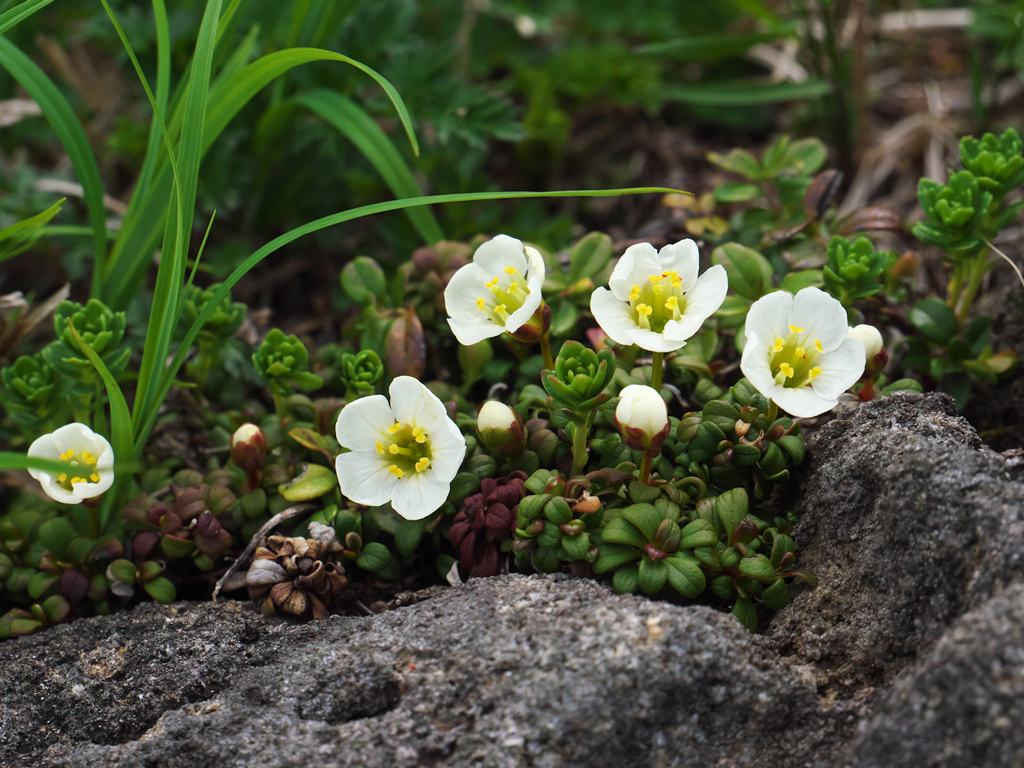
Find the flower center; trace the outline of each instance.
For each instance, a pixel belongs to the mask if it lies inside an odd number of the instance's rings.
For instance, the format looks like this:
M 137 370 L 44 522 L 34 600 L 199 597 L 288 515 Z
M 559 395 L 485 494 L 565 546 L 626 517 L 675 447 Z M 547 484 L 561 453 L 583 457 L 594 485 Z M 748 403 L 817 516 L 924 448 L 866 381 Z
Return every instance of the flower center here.
M 629 296 L 629 306 L 631 314 L 639 327 L 658 333 L 662 332 L 669 321 L 681 319 L 686 307 L 685 293 L 682 289 L 682 281 L 675 270 L 652 275 L 641 285 L 634 285 Z
M 388 436 L 387 441 L 378 441 L 376 445 L 377 454 L 384 456 L 392 462 L 388 470 L 400 479 L 408 474 L 414 474 L 426 470 L 430 464 L 431 452 L 427 434 L 419 428 L 397 422 L 387 428 Z
M 800 336 L 805 329 L 790 324 L 790 332 L 786 338 L 779 337 L 775 339 L 770 349 L 770 367 L 776 384 L 789 388 L 796 388 L 807 386 L 822 373 L 822 369 L 816 364 L 819 355 L 823 350 L 820 340 L 815 338 L 812 345 L 806 343 L 810 340 L 801 340 Z M 806 348 L 800 344 L 807 344 Z
M 499 324 L 504 325 L 510 315 L 522 307 L 531 292 L 524 277 L 519 275 L 518 270 L 512 267 L 506 267 L 502 273 L 493 277 L 485 286 L 490 291 L 490 296 L 477 298 L 477 308 L 490 319 Z
M 66 490 L 73 491 L 73 484 L 80 483 L 96 483 L 100 482 L 100 476 L 95 470 L 97 459 L 88 451 L 82 451 L 80 458 L 76 457 L 75 449 L 69 449 L 58 457 L 68 466 L 68 471 L 54 475 L 55 480 Z

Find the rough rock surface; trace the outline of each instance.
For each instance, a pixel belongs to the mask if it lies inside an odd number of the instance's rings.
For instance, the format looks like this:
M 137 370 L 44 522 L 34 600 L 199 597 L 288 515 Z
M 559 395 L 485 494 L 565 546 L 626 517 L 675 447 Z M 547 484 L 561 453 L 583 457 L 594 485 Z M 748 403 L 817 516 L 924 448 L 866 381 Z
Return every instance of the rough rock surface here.
M 339 618 L 300 626 L 262 618 L 249 606 L 232 603 L 145 605 L 115 616 L 81 621 L 0 645 L 0 766 L 147 766 L 155 768 L 311 765 L 336 766 L 740 766 L 784 768 L 947 766 L 982 768 L 1024 765 L 1024 453 L 988 451 L 945 396 L 904 394 L 846 411 L 814 436 L 793 502 L 804 518 L 797 532 L 801 565 L 820 576 L 819 588 L 794 589 L 795 602 L 775 615 L 764 636 L 750 637 L 727 613 L 612 594 L 601 584 L 562 577 L 481 578 L 416 606 L 370 618 Z

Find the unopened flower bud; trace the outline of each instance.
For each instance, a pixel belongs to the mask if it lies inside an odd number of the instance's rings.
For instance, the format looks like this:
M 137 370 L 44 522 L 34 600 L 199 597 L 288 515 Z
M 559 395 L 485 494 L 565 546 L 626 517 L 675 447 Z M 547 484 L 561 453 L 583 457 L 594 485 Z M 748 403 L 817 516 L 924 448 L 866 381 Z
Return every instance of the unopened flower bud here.
M 234 463 L 248 473 L 248 484 L 250 489 L 258 487 L 260 483 L 261 473 L 268 447 L 264 432 L 258 425 L 247 423 L 239 427 L 233 435 L 231 441 L 231 456 Z
M 856 339 L 862 343 L 865 349 L 867 374 L 877 373 L 882 370 L 888 361 L 888 357 L 884 349 L 884 344 L 882 336 L 878 329 L 868 324 L 862 324 L 849 329 L 847 337 Z
M 651 387 L 644 385 L 629 385 L 620 392 L 620 400 L 615 413 L 615 422 L 630 448 L 640 451 L 653 458 L 659 454 L 663 443 L 668 435 L 670 428 L 666 405 L 660 394 Z
M 526 449 L 527 437 L 523 422 L 517 413 L 505 404 L 492 400 L 483 405 L 478 416 L 477 431 L 481 442 L 488 447 L 494 456 L 505 458 L 518 456 Z

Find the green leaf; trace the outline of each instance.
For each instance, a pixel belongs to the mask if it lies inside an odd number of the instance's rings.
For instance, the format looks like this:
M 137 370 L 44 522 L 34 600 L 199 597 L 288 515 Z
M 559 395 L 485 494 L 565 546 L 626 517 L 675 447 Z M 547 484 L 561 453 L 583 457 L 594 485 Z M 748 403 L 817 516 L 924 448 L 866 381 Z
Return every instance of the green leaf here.
M 0 230 L 0 263 L 20 254 L 32 247 L 35 243 L 45 232 L 45 226 L 61 209 L 62 204 L 67 198 L 63 198 L 44 211 L 31 217 Z
M 352 142 L 374 167 L 397 198 L 421 197 L 423 191 L 401 154 L 375 120 L 354 102 L 336 91 L 317 89 L 297 97 L 295 101 L 313 112 L 330 124 Z M 440 226 L 428 208 L 406 209 L 406 215 L 428 245 L 444 239 Z
M 146 582 L 142 585 L 146 592 L 157 602 L 163 604 L 169 604 L 175 601 L 176 597 L 176 590 L 173 584 L 167 578 L 159 577 Z
M 658 560 L 654 560 L 645 557 L 640 561 L 638 572 L 640 588 L 648 594 L 657 594 L 664 586 L 668 577 L 669 568 L 664 561 Z
M 42 524 L 39 529 L 39 540 L 49 552 L 61 558 L 66 557 L 66 550 L 68 546 L 78 535 L 75 531 L 70 521 L 64 517 L 56 517 Z
M 762 180 L 762 168 L 760 162 L 747 150 L 738 148 L 731 150 L 726 156 L 713 152 L 708 153 L 708 161 L 730 172 L 743 176 L 752 181 Z
M 12 9 L 0 15 L 0 34 L 4 34 L 8 30 L 44 7 L 52 3 L 54 0 L 27 0 Z
M 790 536 L 783 534 L 777 534 L 773 540 L 770 561 L 774 569 L 780 567 L 783 557 L 789 553 L 795 553 L 795 545 L 794 541 Z
M 30 598 L 37 601 L 50 587 L 58 581 L 60 577 L 55 574 L 43 571 L 39 571 L 30 580 L 26 590 Z
M 678 545 L 678 549 L 689 549 L 708 546 L 715 546 L 718 542 L 718 536 L 711 521 L 699 519 L 693 521 L 682 528 L 680 541 Z
M 601 272 L 609 263 L 614 251 L 612 239 L 607 235 L 600 232 L 590 232 L 574 244 L 570 250 L 570 282 L 574 284 L 583 278 L 593 278 Z
M 615 518 L 609 522 L 601 532 L 602 540 L 610 544 L 624 544 L 632 547 L 643 548 L 647 541 L 635 525 L 621 518 Z
M 752 301 L 758 299 L 771 290 L 773 271 L 769 262 L 759 252 L 738 243 L 727 243 L 714 249 L 711 263 L 723 265 L 728 276 L 729 287 L 737 294 Z
M 427 518 L 419 520 L 404 520 L 399 526 L 395 534 L 396 547 L 399 553 L 403 557 L 410 557 L 414 555 L 424 535 L 428 521 Z
M 621 519 L 632 524 L 646 537 L 646 541 L 653 541 L 659 526 L 664 518 L 658 512 L 655 507 L 648 503 L 632 504 L 621 511 Z
M 71 611 L 71 607 L 65 598 L 59 595 L 52 595 L 43 602 L 41 607 L 47 620 L 51 625 L 59 623 L 67 619 Z
M 930 341 L 943 346 L 947 346 L 960 329 L 953 310 L 937 297 L 929 297 L 920 301 L 911 309 L 909 318 L 911 323 Z
M 673 555 L 664 561 L 667 566 L 667 574 L 669 583 L 675 591 L 687 598 L 695 598 L 703 592 L 706 586 L 706 579 L 703 571 L 693 559 L 679 555 Z
M 769 583 L 777 579 L 775 569 L 768 558 L 761 553 L 752 558 L 744 558 L 740 561 L 739 568 L 740 572 L 745 575 L 750 576 L 764 583 Z
M 318 464 L 307 464 L 303 473 L 296 478 L 291 483 L 278 486 L 278 491 L 287 501 L 297 502 L 306 501 L 320 497 L 332 491 L 338 484 L 337 474 L 333 470 Z
M 635 565 L 626 565 L 615 571 L 613 578 L 613 588 L 616 593 L 621 594 L 630 594 L 635 593 L 639 586 L 639 578 L 638 567 Z
M 681 61 L 712 61 L 745 54 L 754 44 L 772 42 L 793 34 L 796 29 L 796 21 L 773 27 L 770 31 L 733 34 L 707 35 L 696 37 L 682 37 L 672 40 L 644 45 L 636 49 L 635 53 L 643 55 L 662 56 Z
M 134 564 L 130 561 L 123 559 L 118 559 L 109 564 L 108 569 L 111 575 L 118 580 L 131 584 L 135 584 L 137 570 Z
M 751 599 L 741 597 L 736 600 L 732 613 L 740 622 L 745 627 L 752 633 L 756 632 L 758 623 L 756 610 Z
M 689 85 L 676 85 L 663 88 L 657 94 L 665 101 L 676 102 L 698 106 L 749 106 L 794 100 L 815 99 L 828 95 L 832 90 L 832 86 L 823 80 L 809 79 L 801 83 L 760 81 L 742 81 L 701 83 Z
M 175 558 L 183 558 L 191 556 L 196 551 L 196 546 L 193 541 L 169 535 L 164 535 L 161 539 L 161 549 L 168 557 Z
M 818 269 L 808 269 L 788 273 L 782 279 L 780 283 L 780 289 L 788 292 L 794 294 L 807 287 L 820 287 L 823 283 L 823 278 L 822 271 Z
M 587 555 L 590 547 L 590 540 L 589 535 L 585 530 L 577 534 L 563 536 L 561 540 L 561 544 L 572 561 L 584 559 Z
M 714 198 L 720 202 L 729 203 L 749 201 L 763 195 L 760 187 L 755 184 L 739 182 L 725 182 L 714 190 Z
M 347 264 L 341 271 L 341 285 L 346 294 L 354 301 L 360 304 L 364 304 L 375 298 L 382 299 L 386 290 L 386 280 L 383 269 L 374 259 L 364 256 L 358 256 Z
M 598 558 L 593 567 L 596 574 L 603 574 L 618 569 L 625 564 L 641 558 L 641 552 L 632 546 L 609 543 L 604 537 L 604 530 L 601 537 L 604 542 L 600 547 Z
M 787 586 L 784 580 L 780 579 L 774 583 L 763 591 L 761 595 L 762 602 L 770 608 L 777 610 L 782 608 L 789 604 L 791 600 L 791 596 Z
M 38 105 L 60 141 L 82 186 L 84 199 L 93 231 L 94 255 L 92 294 L 96 296 L 99 292 L 101 276 L 104 268 L 107 245 L 106 214 L 103 202 L 103 186 L 98 167 L 87 137 L 71 106 L 46 74 L 9 40 L 0 37 L 0 62 Z M 0 16 L 0 32 L 6 23 L 8 28 L 32 12 L 11 16 L 29 4 L 24 4 Z M 35 11 L 48 3 L 36 3 Z
M 801 465 L 805 454 L 805 447 L 801 438 L 793 435 L 788 435 L 780 438 L 776 441 L 778 445 L 788 453 L 794 465 Z
M 380 571 L 386 568 L 391 562 L 391 552 L 384 544 L 377 542 L 371 542 L 364 547 L 361 554 L 355 563 L 361 569 L 372 572 Z
M 715 510 L 724 527 L 730 542 L 732 541 L 736 529 L 745 518 L 748 512 L 749 500 L 746 491 L 740 487 L 726 491 L 715 499 Z

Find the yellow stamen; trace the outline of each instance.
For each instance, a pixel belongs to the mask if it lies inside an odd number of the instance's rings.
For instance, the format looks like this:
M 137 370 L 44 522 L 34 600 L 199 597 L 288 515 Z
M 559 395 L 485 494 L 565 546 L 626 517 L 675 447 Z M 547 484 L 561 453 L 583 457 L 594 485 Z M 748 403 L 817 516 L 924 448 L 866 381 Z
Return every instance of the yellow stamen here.
M 86 482 L 83 478 L 79 477 L 73 477 L 70 482 L 73 486 L 76 483 Z
M 509 288 L 509 292 L 514 292 L 518 287 L 518 283 L 514 281 L 510 284 Z
M 429 458 L 423 457 L 416 462 L 415 466 L 416 472 L 421 472 L 427 468 L 430 462 Z
M 805 350 L 801 347 L 797 347 L 795 351 L 796 356 L 802 358 L 806 356 L 805 354 Z
M 672 276 L 671 279 L 672 287 L 676 288 L 680 288 L 682 284 L 681 278 L 676 276 Z
M 100 477 L 97 472 L 96 474 L 95 472 L 90 475 L 90 481 L 94 483 L 98 483 L 100 481 Z
M 400 479 L 402 478 L 404 474 L 403 470 L 396 465 L 391 465 L 389 468 L 389 472 L 395 475 Z
M 376 445 L 376 449 L 378 454 L 384 454 L 384 448 L 381 442 L 377 440 Z
M 795 326 L 795 325 L 790 324 L 789 327 L 791 331 L 796 333 L 803 332 L 805 328 Z
M 785 378 L 791 378 L 794 374 L 794 370 L 791 365 L 787 363 L 783 363 L 780 367 L 780 373 L 783 374 Z
M 663 293 L 664 287 L 657 283 L 651 287 L 655 295 L 659 295 Z
M 61 473 L 58 477 L 59 482 L 63 483 L 67 480 L 68 476 L 66 473 Z
M 396 421 L 396 423 L 388 427 L 387 430 L 388 432 L 393 434 L 398 432 L 402 428 L 402 424 Z
M 673 312 L 677 310 L 678 306 L 678 297 L 674 296 L 669 297 L 665 303 L 665 308 Z
M 651 307 L 645 304 L 639 304 L 636 308 L 638 315 L 645 317 L 649 317 L 653 311 Z
M 424 443 L 426 440 L 426 436 L 420 428 L 415 428 L 412 433 L 412 435 L 415 439 L 417 443 Z
M 777 337 L 775 341 L 773 347 L 773 351 L 777 352 L 782 350 L 784 346 L 784 341 L 781 337 Z
M 634 285 L 629 295 L 630 301 L 638 299 L 640 295 L 640 289 L 638 285 Z
M 650 275 L 649 278 L 650 281 L 656 283 L 661 282 L 666 277 L 663 273 L 658 275 Z
M 399 447 L 397 444 L 393 444 L 389 446 L 388 451 L 393 455 L 397 455 L 400 451 Z
M 477 306 L 478 310 L 484 310 L 485 306 L 485 302 L 484 298 L 481 297 L 477 299 Z
M 495 276 L 492 280 L 486 283 L 485 282 L 485 287 L 490 288 L 496 286 L 497 286 L 499 280 L 499 276 Z
M 506 267 L 504 270 L 505 273 L 511 275 L 517 274 L 517 269 L 512 267 Z
M 674 277 L 677 275 L 677 271 L 673 270 L 671 271 L 667 271 L 663 272 L 663 275 L 667 277 Z
M 818 352 L 823 352 L 823 346 L 819 339 L 815 339 L 814 343 L 816 348 Z
M 83 451 L 83 457 L 87 464 L 96 464 L 97 460 L 91 453 L 87 451 Z
M 506 321 L 508 317 L 507 309 L 505 304 L 500 304 L 494 307 L 494 312 L 502 321 Z
M 67 451 L 60 455 L 60 459 L 66 461 L 70 459 L 74 456 L 74 449 L 68 449 Z
M 809 371 L 808 375 L 808 379 L 812 380 L 818 377 L 822 372 L 821 368 L 816 366 Z

